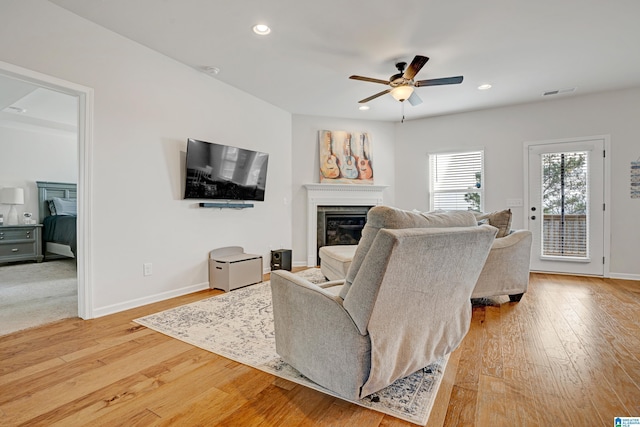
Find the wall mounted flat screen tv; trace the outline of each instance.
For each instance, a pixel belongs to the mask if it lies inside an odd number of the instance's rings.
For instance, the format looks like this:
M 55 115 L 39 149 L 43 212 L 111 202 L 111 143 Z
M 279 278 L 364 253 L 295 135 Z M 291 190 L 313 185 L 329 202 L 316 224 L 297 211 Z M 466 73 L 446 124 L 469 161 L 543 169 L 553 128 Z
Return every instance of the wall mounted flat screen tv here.
M 222 144 L 213 143 L 192 139 L 187 139 L 185 199 L 241 200 L 248 201 L 264 201 L 266 184 L 268 160 L 269 155 L 265 153 Z

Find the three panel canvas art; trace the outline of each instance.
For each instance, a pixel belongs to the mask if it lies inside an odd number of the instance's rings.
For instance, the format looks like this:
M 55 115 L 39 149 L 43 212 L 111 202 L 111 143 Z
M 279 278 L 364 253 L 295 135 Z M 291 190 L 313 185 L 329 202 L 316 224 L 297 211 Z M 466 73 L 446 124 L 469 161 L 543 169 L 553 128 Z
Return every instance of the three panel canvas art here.
M 373 163 L 370 138 L 367 132 L 351 132 L 341 131 L 322 130 L 318 131 L 320 162 L 320 183 L 373 184 Z

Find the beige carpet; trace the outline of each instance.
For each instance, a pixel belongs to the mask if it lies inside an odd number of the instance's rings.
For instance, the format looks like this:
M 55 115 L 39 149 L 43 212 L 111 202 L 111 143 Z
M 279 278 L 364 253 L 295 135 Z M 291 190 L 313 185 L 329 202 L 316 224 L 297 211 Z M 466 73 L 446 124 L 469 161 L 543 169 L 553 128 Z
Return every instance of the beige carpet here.
M 77 280 L 76 263 L 74 259 L 64 259 L 37 263 L 0 264 L 0 336 L 25 329 L 43 325 L 54 321 L 77 316 Z
M 175 338 L 236 361 L 336 397 L 334 393 L 309 380 L 281 359 L 275 351 L 275 345 L 270 282 L 265 282 L 171 309 L 135 320 L 135 322 Z M 420 425 L 426 425 L 448 360 L 446 357 L 407 377 L 399 380 L 390 386 L 373 395 L 360 400 L 350 402 Z M 317 268 L 299 274 L 316 283 L 324 279 Z

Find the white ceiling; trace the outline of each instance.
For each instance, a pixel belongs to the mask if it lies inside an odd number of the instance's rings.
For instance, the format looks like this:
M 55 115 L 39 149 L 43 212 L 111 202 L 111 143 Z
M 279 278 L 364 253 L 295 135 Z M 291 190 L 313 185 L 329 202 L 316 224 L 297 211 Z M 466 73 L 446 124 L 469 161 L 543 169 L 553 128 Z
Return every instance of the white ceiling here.
M 241 0 L 232 2 L 215 0 L 49 0 L 54 3 L 115 32 L 195 68 L 218 67 L 220 71 L 215 78 L 295 114 L 397 121 L 404 115 L 409 119 L 630 87 L 640 86 L 640 24 L 640 0 L 542 0 L 525 2 L 517 0 L 407 0 L 395 2 L 387 0 Z M 424 103 L 415 107 L 397 102 L 389 94 L 371 101 L 369 112 L 358 111 L 359 100 L 385 89 L 384 85 L 347 79 L 352 73 L 384 80 L 396 72 L 394 64 L 400 60 L 408 62 L 418 53 L 431 59 L 415 79 L 427 79 L 463 75 L 465 81 L 459 85 L 416 88 Z M 253 34 L 250 28 L 257 23 L 267 23 L 273 32 L 264 38 Z M 542 92 L 571 88 L 576 91 L 542 98 Z M 477 88 L 482 83 L 492 83 L 492 89 L 480 92 Z
M 27 129 L 41 129 L 45 128 L 50 132 L 70 133 L 75 134 L 77 130 L 78 114 L 78 101 L 77 97 L 72 96 L 9 77 L 0 75 L 0 126 Z

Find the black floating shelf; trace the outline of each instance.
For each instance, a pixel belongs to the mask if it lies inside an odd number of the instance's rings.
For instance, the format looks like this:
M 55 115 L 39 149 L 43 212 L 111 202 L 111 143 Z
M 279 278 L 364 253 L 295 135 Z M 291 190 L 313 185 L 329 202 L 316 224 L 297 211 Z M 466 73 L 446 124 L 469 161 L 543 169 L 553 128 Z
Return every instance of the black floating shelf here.
M 210 203 L 202 202 L 198 204 L 200 207 L 209 208 L 227 208 L 238 209 L 253 208 L 255 204 L 233 203 Z

